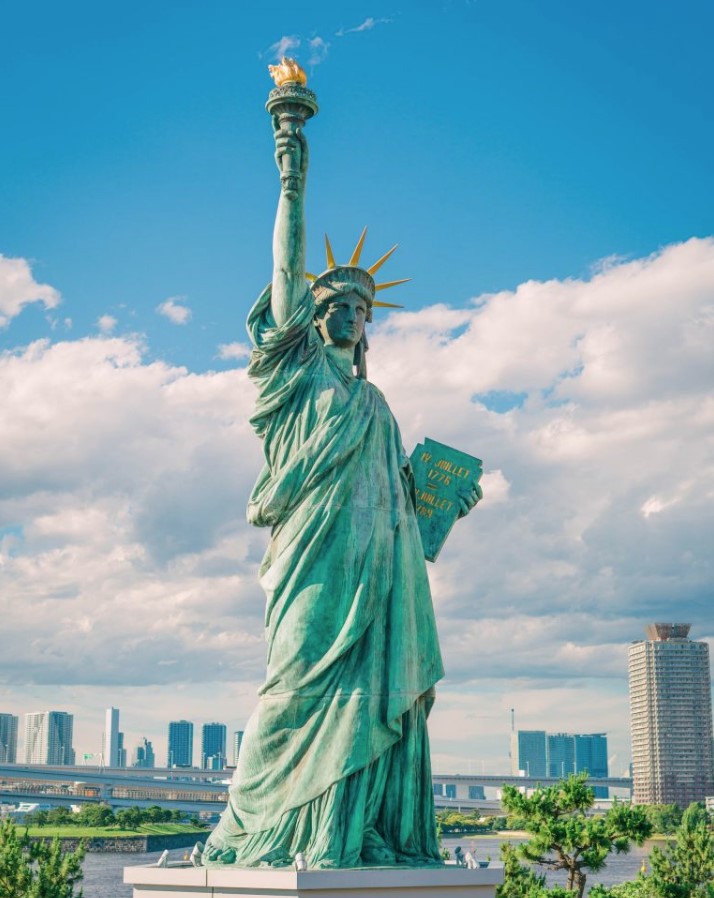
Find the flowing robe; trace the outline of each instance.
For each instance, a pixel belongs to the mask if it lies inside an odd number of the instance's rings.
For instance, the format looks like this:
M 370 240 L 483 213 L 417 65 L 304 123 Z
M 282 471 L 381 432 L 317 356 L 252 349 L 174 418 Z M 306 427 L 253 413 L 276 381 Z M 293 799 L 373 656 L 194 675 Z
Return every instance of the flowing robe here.
M 264 443 L 266 462 L 247 507 L 251 524 L 272 527 L 271 541 L 259 572 L 266 595 L 267 674 L 258 705 L 247 726 L 227 808 L 204 851 L 204 864 L 216 863 L 215 850 L 234 849 L 229 861 L 242 866 L 290 863 L 299 850 L 305 853 L 309 866 L 355 866 L 366 863 L 438 863 L 426 718 L 433 699 L 433 687 L 443 672 L 426 569 L 414 508 L 413 482 L 397 424 L 381 393 L 373 385 L 342 370 L 313 327 L 314 308 L 311 293 L 285 324 L 277 327 L 271 312 L 269 286 L 249 314 L 248 327 L 255 347 L 248 371 L 260 391 L 252 425 Z

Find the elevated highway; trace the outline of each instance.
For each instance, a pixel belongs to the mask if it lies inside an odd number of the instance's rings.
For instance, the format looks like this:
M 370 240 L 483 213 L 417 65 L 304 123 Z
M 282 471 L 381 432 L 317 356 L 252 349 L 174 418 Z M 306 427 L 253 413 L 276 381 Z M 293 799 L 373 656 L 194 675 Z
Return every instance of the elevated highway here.
M 65 766 L 0 764 L 0 801 L 7 803 L 22 801 L 63 804 L 103 801 L 115 807 L 159 805 L 192 813 L 221 811 L 225 805 L 229 781 L 234 769 L 211 771 L 188 768 L 107 768 L 84 766 Z M 505 783 L 527 788 L 557 783 L 559 779 L 499 775 L 433 774 L 433 784 L 446 794 L 434 796 L 438 807 L 459 807 L 463 809 L 495 806 L 498 791 Z M 631 792 L 632 783 L 630 778 L 611 777 L 606 779 L 590 778 L 590 785 L 606 786 Z M 494 791 L 492 797 L 484 799 L 473 798 L 469 787 L 480 787 Z

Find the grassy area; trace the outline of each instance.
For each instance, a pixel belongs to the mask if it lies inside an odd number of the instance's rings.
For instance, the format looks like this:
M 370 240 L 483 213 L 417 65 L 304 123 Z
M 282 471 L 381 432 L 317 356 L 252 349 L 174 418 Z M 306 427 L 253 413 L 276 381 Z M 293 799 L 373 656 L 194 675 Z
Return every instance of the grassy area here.
M 180 833 L 207 833 L 204 829 L 198 828 L 191 824 L 169 823 L 162 823 L 158 824 L 143 824 L 133 829 L 121 829 L 117 827 L 56 826 L 49 825 L 41 827 L 31 825 L 28 830 L 30 836 L 52 838 L 56 836 L 60 838 L 80 838 L 84 839 L 99 838 L 126 838 L 150 835 L 166 835 Z

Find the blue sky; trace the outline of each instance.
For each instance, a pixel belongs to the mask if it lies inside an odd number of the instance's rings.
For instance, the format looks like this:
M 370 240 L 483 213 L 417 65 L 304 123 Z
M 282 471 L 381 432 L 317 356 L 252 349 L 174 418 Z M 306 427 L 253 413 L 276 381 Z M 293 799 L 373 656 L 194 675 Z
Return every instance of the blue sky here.
M 61 317 L 72 317 L 73 333 L 90 333 L 99 314 L 113 314 L 121 331 L 137 329 L 148 335 L 150 351 L 197 370 L 216 365 L 216 345 L 243 335 L 244 312 L 270 275 L 270 234 L 276 194 L 268 116 L 264 112 L 272 45 L 285 34 L 302 40 L 292 52 L 307 66 L 322 109 L 308 130 L 313 149 L 308 212 L 311 266 L 322 264 L 322 232 L 329 230 L 337 252 L 348 253 L 364 223 L 370 227 L 367 251 L 377 255 L 397 240 L 402 244 L 389 272 L 415 279 L 400 295 L 409 308 L 509 288 L 529 278 L 582 276 L 594 261 L 614 254 L 637 258 L 666 244 L 710 232 L 712 211 L 712 126 L 708 42 L 714 17 L 710 4 L 523 2 L 421 3 L 365 8 L 362 3 L 272 4 L 263 12 L 254 4 L 223 3 L 17 4 L 6 10 L 0 75 L 7 86 L 3 117 L 0 241 L 4 254 L 32 258 L 37 276 L 62 291 Z M 194 315 L 190 332 L 156 316 L 156 306 L 170 296 L 182 296 Z M 14 327 L 19 340 L 48 332 L 41 314 L 29 308 Z M 317 37 L 328 45 L 324 53 L 308 44 Z
M 364 224 L 370 226 L 364 256 L 370 262 L 398 240 L 400 247 L 383 274 L 414 279 L 388 295 L 407 311 L 378 317 L 370 337 L 370 375 L 386 394 L 401 425 L 407 450 L 427 435 L 484 458 L 484 503 L 453 534 L 431 576 L 448 675 L 431 725 L 436 769 L 466 770 L 474 760 L 507 770 L 509 708 L 523 727 L 609 731 L 616 772 L 629 761 L 625 648 L 651 618 L 693 620 L 693 637 L 713 640 L 712 583 L 714 248 L 710 38 L 714 13 L 710 3 L 575 2 L 495 2 L 250 4 L 228 3 L 16 4 L 4 11 L 0 79 L 4 87 L 0 170 L 0 388 L 4 397 L 0 465 L 0 610 L 10 635 L 0 658 L 0 709 L 20 713 L 52 706 L 76 711 L 78 752 L 94 748 L 106 705 L 120 706 L 130 748 L 146 734 L 163 754 L 165 717 L 244 724 L 263 672 L 262 596 L 254 578 L 267 535 L 244 525 L 245 500 L 260 464 L 260 446 L 247 424 L 254 397 L 245 375 L 245 314 L 271 274 L 271 237 L 278 187 L 265 99 L 272 85 L 267 73 L 281 40 L 305 66 L 322 109 L 309 124 L 308 268 L 322 270 L 326 229 L 338 258 L 347 258 Z

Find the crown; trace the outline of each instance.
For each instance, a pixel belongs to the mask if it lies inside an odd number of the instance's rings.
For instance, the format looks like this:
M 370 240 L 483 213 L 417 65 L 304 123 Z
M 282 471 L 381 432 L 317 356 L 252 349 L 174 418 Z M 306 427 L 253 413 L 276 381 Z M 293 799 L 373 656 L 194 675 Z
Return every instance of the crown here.
M 337 265 L 334 256 L 329 237 L 325 235 L 327 269 L 318 276 L 309 272 L 305 272 L 306 279 L 312 282 L 312 292 L 319 299 L 320 288 L 327 288 L 333 291 L 346 284 L 358 284 L 367 290 L 372 298 L 371 305 L 375 307 L 394 308 L 403 308 L 403 306 L 374 300 L 374 296 L 376 292 L 393 287 L 411 280 L 407 278 L 376 284 L 373 276 L 390 257 L 397 248 L 397 243 L 366 270 L 358 266 L 367 231 L 365 227 L 349 260 L 345 265 Z

